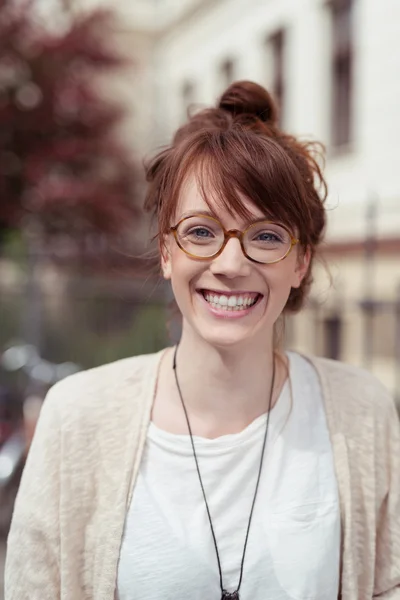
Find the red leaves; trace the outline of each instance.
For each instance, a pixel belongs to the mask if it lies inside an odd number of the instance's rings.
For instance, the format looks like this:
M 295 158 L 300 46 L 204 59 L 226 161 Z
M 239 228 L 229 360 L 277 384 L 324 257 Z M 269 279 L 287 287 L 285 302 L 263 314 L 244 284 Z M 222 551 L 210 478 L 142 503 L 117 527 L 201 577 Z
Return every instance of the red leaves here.
M 94 231 L 114 235 L 132 226 L 137 214 L 135 202 L 136 166 L 129 152 L 116 141 L 113 131 L 122 114 L 120 108 L 101 97 L 96 79 L 97 75 L 121 67 L 125 62 L 110 45 L 113 31 L 112 14 L 99 10 L 85 16 L 71 17 L 67 30 L 57 34 L 45 30 L 34 17 L 35 0 L 28 1 L 21 12 L 15 9 L 15 2 L 0 0 L 0 221 L 15 227 L 22 227 L 27 215 L 35 214 L 45 234 L 65 233 L 75 236 L 82 236 Z

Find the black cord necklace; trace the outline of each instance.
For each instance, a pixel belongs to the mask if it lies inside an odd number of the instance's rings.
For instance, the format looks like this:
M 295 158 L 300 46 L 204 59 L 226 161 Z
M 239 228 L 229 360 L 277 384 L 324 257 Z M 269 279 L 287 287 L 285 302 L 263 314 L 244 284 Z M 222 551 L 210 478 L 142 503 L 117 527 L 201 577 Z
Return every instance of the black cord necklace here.
M 245 556 L 251 523 L 256 499 L 261 475 L 269 424 L 270 412 L 275 379 L 275 361 L 273 358 L 272 372 L 272 376 L 265 430 L 259 467 L 256 485 L 250 512 L 243 551 L 241 563 L 239 582 L 236 591 L 230 593 L 224 589 L 221 565 L 216 538 L 210 512 L 201 476 L 191 428 L 178 379 L 177 372 L 177 356 L 178 344 L 175 349 L 173 360 L 173 368 L 177 387 L 183 408 L 187 424 L 197 471 L 209 521 L 214 544 L 217 558 L 219 573 L 221 593 L 221 600 L 240 600 L 239 593 L 242 581 Z

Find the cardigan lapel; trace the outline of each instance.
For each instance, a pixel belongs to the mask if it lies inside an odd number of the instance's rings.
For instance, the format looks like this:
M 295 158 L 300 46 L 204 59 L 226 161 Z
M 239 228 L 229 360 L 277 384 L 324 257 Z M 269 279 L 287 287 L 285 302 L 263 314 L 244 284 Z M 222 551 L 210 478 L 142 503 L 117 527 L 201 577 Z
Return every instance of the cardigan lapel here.
M 103 416 L 106 426 L 102 439 L 100 453 L 103 472 L 101 479 L 106 482 L 101 491 L 99 521 L 108 525 L 102 527 L 103 538 L 97 540 L 93 579 L 96 583 L 94 591 L 96 600 L 111 600 L 116 597 L 116 585 L 120 550 L 123 534 L 126 514 L 128 510 L 145 443 L 154 395 L 158 367 L 162 352 L 147 357 L 143 362 L 140 377 L 134 371 L 133 366 L 138 358 L 126 360 L 120 373 L 120 377 L 113 390 L 114 397 L 109 414 Z
M 323 368 L 320 359 L 305 355 L 304 356 L 314 367 L 320 380 L 328 427 L 332 446 L 334 463 L 338 487 L 341 518 L 341 578 L 340 587 L 342 600 L 354 600 L 357 596 L 358 589 L 356 568 L 353 551 L 354 545 L 353 535 L 352 502 L 350 474 L 351 475 L 350 454 L 347 441 L 343 433 L 340 429 L 340 418 L 338 404 L 335 400 L 334 385 L 329 376 L 330 370 Z

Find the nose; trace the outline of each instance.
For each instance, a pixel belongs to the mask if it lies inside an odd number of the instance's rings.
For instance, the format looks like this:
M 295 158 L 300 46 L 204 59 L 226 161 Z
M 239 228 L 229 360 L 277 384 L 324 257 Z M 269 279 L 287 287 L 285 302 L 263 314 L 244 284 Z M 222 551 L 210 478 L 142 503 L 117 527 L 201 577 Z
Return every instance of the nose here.
M 210 269 L 213 274 L 217 276 L 224 276 L 231 279 L 237 277 L 249 276 L 251 269 L 251 265 L 249 260 L 243 254 L 239 239 L 233 236 L 227 243 L 222 253 L 211 262 Z

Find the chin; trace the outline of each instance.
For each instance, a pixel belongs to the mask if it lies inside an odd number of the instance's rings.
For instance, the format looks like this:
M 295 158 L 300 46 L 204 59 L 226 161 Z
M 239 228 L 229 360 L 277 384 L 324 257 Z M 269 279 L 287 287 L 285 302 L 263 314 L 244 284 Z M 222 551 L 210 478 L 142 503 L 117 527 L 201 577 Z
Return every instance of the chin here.
M 217 337 L 215 334 L 210 336 L 204 335 L 203 331 L 202 337 L 209 345 L 221 350 L 226 349 L 230 349 L 241 346 L 245 343 L 249 341 L 248 337 L 241 335 L 227 335 L 226 333 Z
M 216 324 L 205 323 L 203 320 L 197 322 L 193 322 L 192 326 L 195 330 L 197 335 L 209 345 L 221 350 L 226 349 L 232 349 L 236 347 L 242 347 L 250 343 L 255 343 L 258 338 L 266 339 L 266 323 L 263 328 L 257 327 L 242 326 L 233 322 L 227 322 Z

